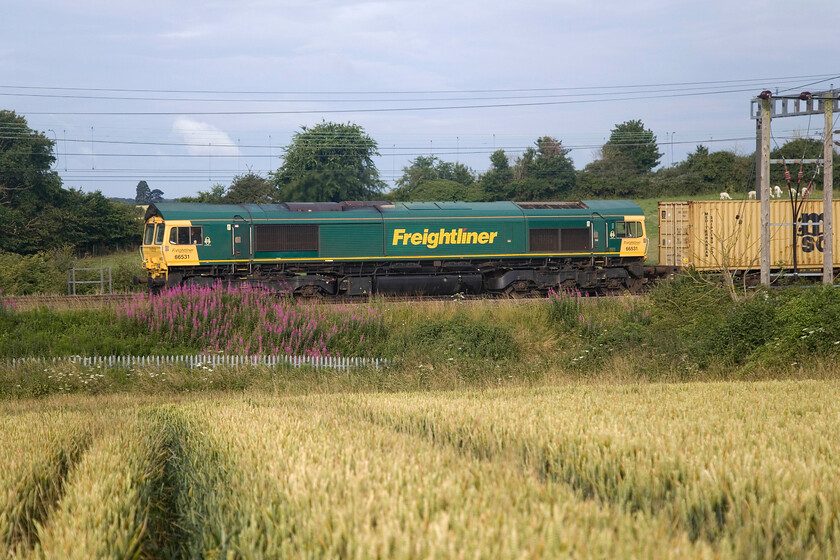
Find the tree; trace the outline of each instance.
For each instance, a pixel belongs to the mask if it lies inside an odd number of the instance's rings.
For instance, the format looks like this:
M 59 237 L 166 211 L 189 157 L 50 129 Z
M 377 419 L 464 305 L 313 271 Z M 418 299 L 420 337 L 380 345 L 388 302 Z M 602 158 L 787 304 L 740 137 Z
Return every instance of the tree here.
M 49 243 L 61 226 L 60 218 L 56 220 L 52 209 L 62 196 L 60 177 L 50 169 L 55 160 L 52 152 L 54 143 L 44 135 L 30 129 L 25 118 L 18 116 L 12 111 L 0 110 L 0 199 L 0 250 L 15 252 L 36 252 L 41 242 Z
M 372 158 L 378 154 L 376 142 L 366 134 L 361 126 L 353 124 L 339 124 L 325 121 L 311 128 L 304 127 L 295 134 L 290 145 L 286 147 L 286 155 L 282 166 L 272 175 L 277 187 L 275 201 L 322 201 L 363 200 L 373 198 L 383 192 L 384 186 Z
M 510 167 L 510 163 L 503 149 L 498 149 L 490 155 L 491 167 L 480 179 L 482 189 L 486 194 L 487 200 L 509 200 L 512 194 L 512 190 L 511 186 L 513 178 L 513 174 Z
M 824 155 L 824 145 L 821 140 L 808 138 L 794 138 L 775 150 L 771 151 L 770 158 L 775 159 L 822 159 Z M 817 183 L 810 188 L 822 189 L 822 169 L 817 170 L 816 164 L 802 165 L 802 179 L 799 187 L 804 190 L 812 179 Z M 771 185 L 778 185 L 785 186 L 787 182 L 784 165 L 772 165 L 770 176 Z M 788 163 L 788 170 L 791 176 L 791 188 L 795 188 L 799 182 L 800 165 Z M 834 185 L 840 184 L 840 166 L 835 149 L 834 180 Z
M 137 183 L 136 192 L 135 203 L 138 205 L 144 205 L 149 204 L 150 200 L 151 189 L 150 188 L 145 180 L 142 180 Z
M 515 163 L 512 169 L 512 175 L 513 179 L 509 185 L 508 193 L 511 199 L 523 201 L 536 201 L 557 200 L 566 198 L 575 185 L 576 175 L 572 161 L 567 157 L 569 150 L 564 148 L 559 140 L 549 136 L 544 136 L 537 139 L 534 147 L 529 147 Z
M 748 156 L 740 156 L 730 151 L 710 152 L 708 148 L 702 145 L 698 145 L 693 153 L 689 154 L 684 162 L 680 163 L 676 168 L 685 172 L 690 181 L 695 187 L 685 194 L 711 193 L 724 191 L 731 192 L 748 192 L 748 180 L 754 169 L 754 157 Z
M 149 192 L 148 201 L 150 203 L 158 203 L 163 201 L 163 196 L 164 194 L 162 190 L 158 189 L 154 189 Z
M 481 199 L 480 189 L 463 189 L 459 187 L 472 186 L 476 180 L 475 172 L 467 166 L 458 162 L 445 162 L 434 156 L 421 156 L 416 157 L 408 167 L 403 168 L 403 176 L 396 181 L 397 188 L 390 194 L 390 198 L 397 200 L 413 201 L 424 200 L 459 200 L 459 194 L 470 197 L 471 201 Z M 441 198 L 435 199 L 428 198 L 431 192 L 437 192 L 441 193 Z M 440 189 L 444 184 L 449 184 L 453 188 L 451 193 Z M 428 188 L 424 185 L 430 182 L 437 183 L 433 188 Z
M 478 183 L 474 183 L 466 185 L 459 182 L 447 179 L 432 179 L 420 183 L 416 188 L 412 190 L 409 198 L 399 198 L 391 197 L 396 200 L 425 201 L 455 201 L 476 202 L 485 200 L 485 195 Z
M 10 111 L 0 110 L 0 172 L 0 251 L 28 254 L 68 245 L 78 250 L 98 250 L 139 241 L 139 223 L 132 210 L 108 201 L 100 192 L 89 193 L 63 189 L 58 175 L 50 169 L 54 161 L 53 150 L 54 143 L 43 135 L 30 129 L 25 119 Z
M 221 184 L 216 184 L 211 187 L 209 191 L 199 191 L 196 197 L 183 197 L 177 200 L 178 202 L 191 203 L 205 203 L 222 204 L 226 202 L 227 188 Z
M 603 148 L 603 157 L 607 159 L 617 154 L 622 154 L 628 157 L 636 173 L 648 173 L 659 164 L 659 161 L 663 154 L 659 152 L 655 136 L 651 130 L 645 129 L 641 120 L 631 120 L 615 126 L 611 133 L 610 138 Z
M 60 177 L 50 169 L 55 160 L 53 153 L 54 142 L 45 136 L 30 129 L 25 118 L 17 116 L 14 111 L 0 110 L 0 177 L 0 206 L 14 210 L 37 210 L 43 203 L 58 195 L 61 185 Z
M 620 198 L 641 196 L 648 191 L 650 181 L 648 177 L 635 172 L 632 161 L 629 156 L 621 152 L 616 152 L 609 157 L 605 157 L 595 160 L 586 166 L 579 176 L 577 186 L 578 193 L 581 197 L 606 198 Z
M 224 202 L 234 204 L 241 204 L 245 203 L 258 204 L 263 204 L 271 202 L 275 193 L 275 188 L 271 180 L 259 176 L 250 171 L 243 175 L 236 176 L 233 180 L 224 198 Z

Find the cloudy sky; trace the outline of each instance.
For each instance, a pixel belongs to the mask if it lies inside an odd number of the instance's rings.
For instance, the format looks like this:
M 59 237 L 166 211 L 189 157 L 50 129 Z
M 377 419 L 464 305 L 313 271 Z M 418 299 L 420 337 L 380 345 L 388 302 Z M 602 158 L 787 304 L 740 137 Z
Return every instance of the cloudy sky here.
M 666 167 L 703 143 L 713 149 L 752 153 L 755 144 L 749 99 L 766 88 L 786 94 L 840 88 L 840 3 L 836 0 L 767 0 L 501 1 L 491 0 L 285 1 L 281 0 L 116 2 L 109 0 L 0 0 L 0 107 L 25 115 L 31 127 L 57 140 L 57 168 L 66 185 L 118 197 L 133 197 L 139 179 L 173 197 L 190 195 L 250 170 L 263 174 L 276 167 L 294 132 L 323 120 L 358 123 L 379 143 L 379 173 L 390 183 L 416 155 L 433 155 L 486 171 L 491 151 L 502 147 L 513 159 L 543 134 L 561 139 L 579 170 L 591 161 L 615 124 L 639 118 L 656 134 Z M 777 119 L 773 124 L 774 143 L 793 136 L 822 134 L 821 117 Z

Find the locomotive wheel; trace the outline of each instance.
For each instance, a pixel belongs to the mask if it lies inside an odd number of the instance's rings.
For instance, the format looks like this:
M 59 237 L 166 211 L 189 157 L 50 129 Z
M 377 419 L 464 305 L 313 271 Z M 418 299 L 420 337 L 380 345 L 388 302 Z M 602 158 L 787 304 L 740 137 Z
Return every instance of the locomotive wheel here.
M 299 296 L 309 298 L 320 298 L 325 294 L 319 286 L 312 285 L 308 285 L 302 287 L 296 292 Z
M 508 286 L 505 291 L 509 298 L 514 299 L 521 299 L 529 295 L 531 288 L 531 284 L 527 281 L 517 281 Z
M 640 278 L 628 278 L 626 281 L 626 287 L 628 291 L 632 294 L 636 294 L 642 291 L 644 284 L 645 284 L 644 279 Z

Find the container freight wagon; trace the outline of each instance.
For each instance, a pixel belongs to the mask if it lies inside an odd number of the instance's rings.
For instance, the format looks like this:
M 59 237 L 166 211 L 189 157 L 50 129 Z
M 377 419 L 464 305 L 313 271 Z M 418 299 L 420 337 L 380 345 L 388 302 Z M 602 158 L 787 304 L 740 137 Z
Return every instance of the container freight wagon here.
M 643 264 L 647 247 L 643 213 L 636 204 L 624 200 L 538 203 L 465 203 L 461 202 L 419 203 L 353 202 L 331 203 L 289 203 L 270 205 L 152 204 L 146 211 L 142 256 L 148 282 L 154 287 L 222 282 L 245 282 L 306 295 L 360 295 L 379 292 L 437 294 L 496 292 L 514 293 L 541 291 L 560 286 L 576 286 L 587 289 L 633 289 L 644 283 Z
M 760 264 L 760 201 L 744 200 L 721 201 L 660 202 L 658 206 L 659 234 L 659 264 L 708 271 L 720 270 L 743 271 L 759 270 Z M 795 250 L 798 271 L 821 271 L 823 264 L 823 202 L 819 200 L 805 200 L 797 223 L 793 224 L 790 200 L 770 201 L 770 267 L 777 272 L 793 270 Z M 840 209 L 840 201 L 834 201 L 834 216 Z M 838 231 L 834 230 L 834 247 L 838 247 Z M 839 252 L 835 250 L 835 262 Z M 840 266 L 836 261 L 833 268 Z

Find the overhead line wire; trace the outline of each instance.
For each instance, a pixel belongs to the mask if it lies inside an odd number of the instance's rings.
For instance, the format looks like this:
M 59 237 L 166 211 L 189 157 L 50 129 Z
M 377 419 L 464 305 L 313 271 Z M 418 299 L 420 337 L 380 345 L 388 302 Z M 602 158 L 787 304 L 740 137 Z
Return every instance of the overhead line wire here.
M 643 84 L 630 84 L 599 86 L 567 86 L 536 88 L 510 88 L 447 90 L 443 89 L 433 90 L 342 90 L 335 91 L 301 90 L 199 90 L 165 89 L 115 88 L 93 88 L 58 86 L 24 86 L 5 84 L 0 84 L 0 88 L 10 89 L 111 92 L 138 93 L 176 93 L 199 94 L 238 94 L 242 95 L 285 94 L 309 94 L 332 95 L 361 94 L 384 94 L 423 93 L 427 94 L 446 93 L 492 93 L 546 91 L 560 91 L 634 88 L 672 86 L 726 84 L 740 84 L 752 82 L 784 81 L 797 79 L 826 77 L 830 74 L 813 74 L 807 75 L 761 78 L 750 78 L 727 80 L 698 81 Z

